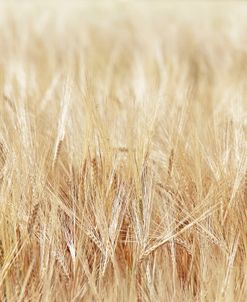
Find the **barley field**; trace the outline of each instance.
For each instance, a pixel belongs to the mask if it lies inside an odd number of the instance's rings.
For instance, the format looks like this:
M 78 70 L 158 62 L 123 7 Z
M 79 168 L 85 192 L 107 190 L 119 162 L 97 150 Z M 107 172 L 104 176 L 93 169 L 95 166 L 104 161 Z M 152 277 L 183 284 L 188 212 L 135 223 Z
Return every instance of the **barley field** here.
M 75 302 L 79 301 L 150 302 L 247 302 L 247 2 L 243 1 L 153 1 L 0 1 L 0 302 L 40 301 Z

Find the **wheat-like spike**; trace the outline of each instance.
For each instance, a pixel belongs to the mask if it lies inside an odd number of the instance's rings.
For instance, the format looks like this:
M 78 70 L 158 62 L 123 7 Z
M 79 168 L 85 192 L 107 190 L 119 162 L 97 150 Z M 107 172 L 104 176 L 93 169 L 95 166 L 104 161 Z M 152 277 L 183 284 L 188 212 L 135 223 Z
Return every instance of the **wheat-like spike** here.
M 63 86 L 63 91 L 61 105 L 61 109 L 59 118 L 58 125 L 57 135 L 55 143 L 53 159 L 52 164 L 52 168 L 54 168 L 56 162 L 59 154 L 59 149 L 61 148 L 61 144 L 64 138 L 65 134 L 65 130 L 67 122 L 68 117 L 70 100 L 71 96 L 71 83 L 69 78 L 67 78 Z
M 97 186 L 99 174 L 99 171 L 97 161 L 95 157 L 91 162 L 93 174 L 93 185 L 95 189 Z
M 244 181 L 244 201 L 247 202 L 247 171 L 245 172 Z
M 59 156 L 61 151 L 63 140 L 59 140 L 56 147 L 55 148 L 53 159 L 52 169 L 54 170 L 55 167 Z
M 93 241 L 103 254 L 105 254 L 106 253 L 105 248 L 101 241 L 101 240 L 98 239 L 95 235 L 91 227 L 89 228 L 87 228 L 87 230 L 85 232 L 89 238 Z
M 39 207 L 40 204 L 38 202 L 33 208 L 33 209 L 29 218 L 28 223 L 27 230 L 30 237 L 31 237 L 32 234 L 34 229 L 36 220 L 37 218 Z
M 0 239 L 0 269 L 2 267 L 4 260 L 4 250 L 2 241 Z
M 172 149 L 170 153 L 169 159 L 168 170 L 167 175 L 168 179 L 171 177 L 172 171 L 174 160 L 174 149 Z
M 53 254 L 54 255 L 62 270 L 63 271 L 63 275 L 67 281 L 70 277 L 69 270 L 67 264 L 65 263 L 64 256 L 60 251 L 54 251 Z

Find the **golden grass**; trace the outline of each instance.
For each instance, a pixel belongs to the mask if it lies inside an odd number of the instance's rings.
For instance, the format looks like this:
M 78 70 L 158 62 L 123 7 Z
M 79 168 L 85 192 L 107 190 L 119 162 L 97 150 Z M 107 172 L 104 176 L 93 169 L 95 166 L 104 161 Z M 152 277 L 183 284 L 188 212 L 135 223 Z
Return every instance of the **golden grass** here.
M 247 171 L 247 4 L 243 2 L 206 2 L 194 3 L 140 2 L 83 2 L 44 4 L 26 2 L 1 5 L 0 16 L 0 277 L 0 301 L 193 301 L 247 301 Z

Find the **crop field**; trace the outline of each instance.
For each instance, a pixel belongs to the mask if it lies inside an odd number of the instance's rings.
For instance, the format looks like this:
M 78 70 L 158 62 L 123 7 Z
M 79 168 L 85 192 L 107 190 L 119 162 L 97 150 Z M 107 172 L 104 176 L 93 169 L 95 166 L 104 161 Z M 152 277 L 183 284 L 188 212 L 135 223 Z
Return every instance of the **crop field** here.
M 129 302 L 247 302 L 247 1 L 158 1 L 0 1 L 0 302 L 78 302 L 82 301 Z

